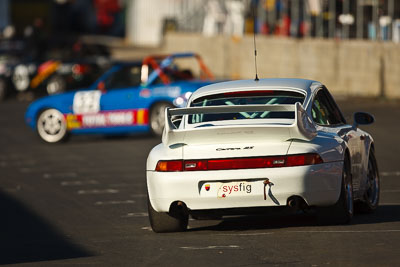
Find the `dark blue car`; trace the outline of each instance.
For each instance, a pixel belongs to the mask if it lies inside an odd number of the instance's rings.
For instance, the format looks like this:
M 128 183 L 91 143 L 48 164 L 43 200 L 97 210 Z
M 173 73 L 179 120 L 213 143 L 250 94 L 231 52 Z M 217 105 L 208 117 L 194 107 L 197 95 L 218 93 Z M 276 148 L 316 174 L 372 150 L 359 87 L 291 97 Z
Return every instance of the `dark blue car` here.
M 192 92 L 201 87 L 215 82 L 213 76 L 198 55 L 191 53 L 181 53 L 165 56 L 154 56 L 148 57 L 141 61 L 125 63 L 116 63 L 106 72 L 90 87 L 84 90 L 73 91 L 45 97 L 35 101 L 28 107 L 25 117 L 26 123 L 39 134 L 44 141 L 50 143 L 55 143 L 66 139 L 69 134 L 108 134 L 112 135 L 145 132 L 150 132 L 156 135 L 161 136 L 164 126 L 164 111 L 166 107 L 179 107 L 184 105 Z M 193 69 L 193 61 L 197 63 Z

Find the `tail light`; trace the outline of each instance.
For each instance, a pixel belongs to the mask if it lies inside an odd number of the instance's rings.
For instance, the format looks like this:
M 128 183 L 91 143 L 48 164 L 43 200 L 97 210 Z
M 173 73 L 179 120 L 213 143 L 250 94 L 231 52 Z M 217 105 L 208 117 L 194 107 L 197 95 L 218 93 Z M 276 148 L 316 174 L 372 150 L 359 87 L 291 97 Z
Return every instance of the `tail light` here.
M 284 167 L 284 157 L 265 157 L 261 158 L 253 158 L 231 159 L 224 159 L 212 160 L 208 160 L 208 170 L 215 170 L 238 169 L 248 169 L 259 168 Z
M 286 165 L 287 167 L 296 166 L 311 165 L 323 163 L 323 161 L 321 157 L 317 154 L 303 154 L 301 155 L 295 155 L 287 156 Z
M 184 170 L 187 171 L 193 171 L 208 170 L 208 160 L 187 160 L 185 161 L 184 162 Z
M 222 170 L 241 169 L 271 168 L 282 167 L 288 167 L 312 165 L 323 163 L 322 157 L 315 153 L 303 154 L 283 156 L 248 158 L 220 159 L 198 160 L 181 160 L 161 161 L 157 162 L 156 171 L 163 172 L 192 171 Z
M 156 167 L 156 171 L 163 172 L 173 172 L 182 171 L 183 169 L 183 161 L 181 160 L 173 160 L 171 161 L 160 161 L 158 162 Z

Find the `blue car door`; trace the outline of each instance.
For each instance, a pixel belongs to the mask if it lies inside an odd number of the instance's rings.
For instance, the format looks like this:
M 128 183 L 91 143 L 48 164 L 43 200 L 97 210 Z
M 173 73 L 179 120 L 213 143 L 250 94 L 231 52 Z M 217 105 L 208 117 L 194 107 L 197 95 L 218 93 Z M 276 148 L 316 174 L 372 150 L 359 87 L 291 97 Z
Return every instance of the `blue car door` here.
M 101 92 L 99 99 L 99 110 L 96 112 L 85 114 L 82 119 L 86 128 L 97 129 L 101 132 L 108 133 L 119 133 L 130 132 L 141 129 L 146 130 L 147 124 L 147 110 L 140 99 L 141 65 L 127 65 L 121 65 L 117 68 L 101 81 L 97 85 L 98 88 L 97 93 Z M 96 93 L 96 91 L 91 92 Z

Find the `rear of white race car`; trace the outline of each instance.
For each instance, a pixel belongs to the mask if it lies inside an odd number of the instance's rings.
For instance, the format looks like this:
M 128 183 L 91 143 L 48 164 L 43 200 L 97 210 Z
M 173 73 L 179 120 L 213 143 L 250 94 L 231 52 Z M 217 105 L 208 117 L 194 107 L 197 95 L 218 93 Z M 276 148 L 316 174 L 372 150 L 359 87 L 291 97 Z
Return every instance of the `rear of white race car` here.
M 169 118 L 173 115 L 184 115 L 198 113 L 230 112 L 234 109 L 245 111 L 256 109 L 266 110 L 278 108 L 270 106 L 220 107 L 215 110 L 204 108 L 175 109 L 166 112 L 167 124 L 162 143 L 152 150 L 147 160 L 147 182 L 149 198 L 149 214 L 153 229 L 157 232 L 184 230 L 188 213 L 196 214 L 198 212 L 216 214 L 237 210 L 244 211 L 251 208 L 315 206 L 326 206 L 335 204 L 339 198 L 341 188 L 343 161 L 338 159 L 341 155 L 333 156 L 324 150 L 326 139 L 318 137 L 316 132 L 301 105 L 298 103 L 289 107 L 283 105 L 279 108 L 293 110 L 296 114 L 295 119 L 270 120 L 266 123 L 259 123 L 255 120 L 248 122 L 214 125 L 207 125 L 203 127 L 184 129 L 175 129 Z
M 189 210 L 223 209 L 232 208 L 278 206 L 288 205 L 292 198 L 291 205 L 298 205 L 294 201 L 304 200 L 307 205 L 314 206 L 324 206 L 334 204 L 339 198 L 342 169 L 342 162 L 326 162 L 316 153 L 289 155 L 285 153 L 274 156 L 258 156 L 238 157 L 238 150 L 227 153 L 219 153 L 216 149 L 230 149 L 230 145 L 222 144 L 209 147 L 210 155 L 221 157 L 216 158 L 203 158 L 186 156 L 184 160 L 159 160 L 153 171 L 147 171 L 149 196 L 153 208 L 159 212 L 168 212 L 172 203 L 179 201 L 183 202 Z M 269 147 L 264 144 L 252 143 L 251 146 L 234 144 L 235 148 L 243 149 L 253 146 L 259 150 L 269 151 L 273 145 Z M 196 149 L 196 146 L 182 149 Z

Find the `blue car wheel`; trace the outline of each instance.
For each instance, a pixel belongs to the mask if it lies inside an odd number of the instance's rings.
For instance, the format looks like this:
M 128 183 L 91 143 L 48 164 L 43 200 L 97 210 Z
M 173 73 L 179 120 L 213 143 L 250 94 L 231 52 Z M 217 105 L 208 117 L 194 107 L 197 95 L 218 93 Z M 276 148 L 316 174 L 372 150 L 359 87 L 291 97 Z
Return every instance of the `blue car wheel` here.
M 47 109 L 42 112 L 39 116 L 37 120 L 37 132 L 43 141 L 50 143 L 56 143 L 61 141 L 65 139 L 67 135 L 67 130 L 66 121 L 62 113 L 55 109 Z
M 156 136 L 160 136 L 162 135 L 165 124 L 165 109 L 173 107 L 173 105 L 169 103 L 165 102 L 161 103 L 158 103 L 153 106 L 150 111 L 150 121 L 149 121 L 151 129 L 152 134 Z

